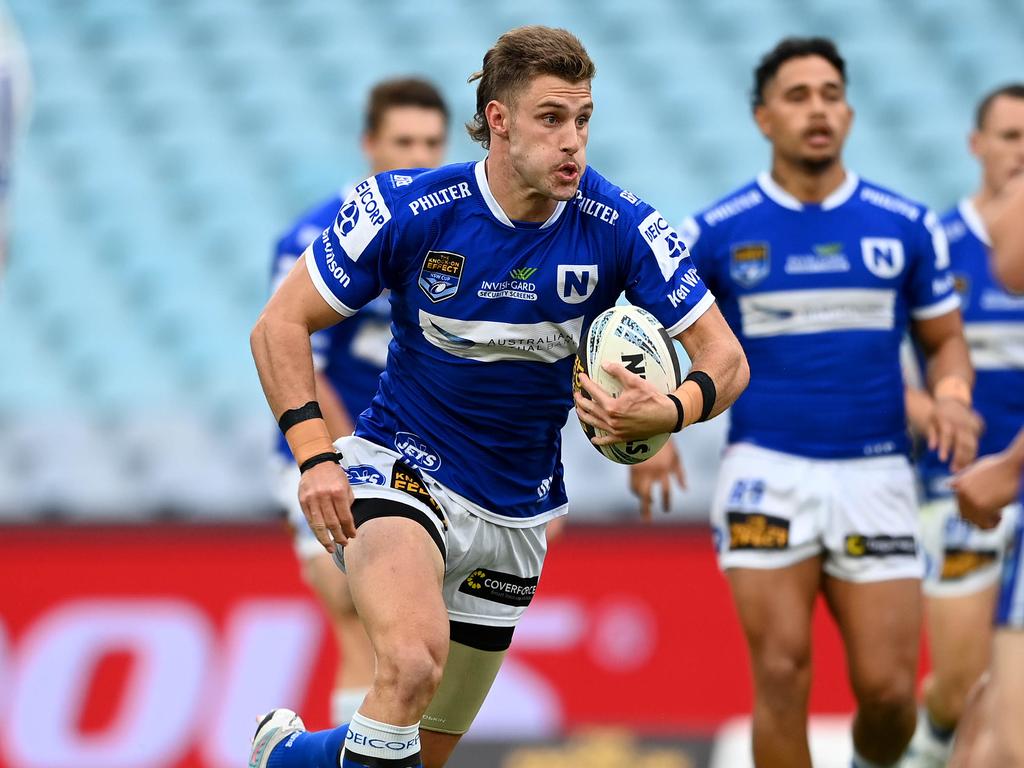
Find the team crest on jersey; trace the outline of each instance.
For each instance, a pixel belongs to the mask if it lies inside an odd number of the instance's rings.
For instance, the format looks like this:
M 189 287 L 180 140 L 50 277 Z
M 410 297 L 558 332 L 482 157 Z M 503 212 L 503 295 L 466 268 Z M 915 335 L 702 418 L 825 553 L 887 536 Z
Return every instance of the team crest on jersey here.
M 584 302 L 594 293 L 598 280 L 598 264 L 590 265 L 559 265 L 557 269 L 557 291 L 560 299 L 565 303 L 576 304 Z
M 882 279 L 890 279 L 895 277 L 903 271 L 905 261 L 903 245 L 900 240 L 893 238 L 861 238 L 861 246 L 863 261 L 870 272 Z
M 730 270 L 730 275 L 735 282 L 744 287 L 749 288 L 755 286 L 766 278 L 770 271 L 770 245 L 766 242 L 745 242 L 733 246 L 731 251 Z
M 418 280 L 418 285 L 431 302 L 436 303 L 446 300 L 454 296 L 458 290 L 466 257 L 452 252 L 431 250 L 426 254 Z

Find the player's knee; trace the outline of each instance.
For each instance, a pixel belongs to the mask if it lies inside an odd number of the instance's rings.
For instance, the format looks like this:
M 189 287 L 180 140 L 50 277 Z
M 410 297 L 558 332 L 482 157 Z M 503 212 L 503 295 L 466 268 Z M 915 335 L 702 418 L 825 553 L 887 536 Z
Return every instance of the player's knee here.
M 978 681 L 979 675 L 965 670 L 959 670 L 935 676 L 927 691 L 927 699 L 937 704 L 948 717 L 954 720 L 959 720 L 963 713 L 969 696 L 974 686 Z
M 899 672 L 891 674 L 878 674 L 862 677 L 854 683 L 854 691 L 861 710 L 883 719 L 903 717 L 916 711 L 915 679 L 912 674 Z
M 805 695 L 810 685 L 810 654 L 808 650 L 792 648 L 762 651 L 755 660 L 755 668 L 760 695 L 774 700 L 787 700 Z
M 440 682 L 447 653 L 447 641 L 416 639 L 397 644 L 391 648 L 378 650 L 375 687 L 387 691 L 394 697 L 408 704 L 426 706 Z

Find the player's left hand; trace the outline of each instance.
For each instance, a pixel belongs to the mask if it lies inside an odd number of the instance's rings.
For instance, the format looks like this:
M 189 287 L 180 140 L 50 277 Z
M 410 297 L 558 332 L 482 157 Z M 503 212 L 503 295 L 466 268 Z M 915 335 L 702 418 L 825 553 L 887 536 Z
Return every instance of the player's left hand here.
M 676 421 L 676 410 L 671 401 L 646 380 L 617 363 L 605 363 L 603 369 L 617 379 L 624 388 L 616 398 L 606 392 L 587 375 L 581 373 L 579 378 L 581 389 L 589 395 L 590 400 L 581 393 L 575 393 L 576 410 L 580 419 L 589 425 L 608 432 L 607 436 L 591 438 L 594 445 L 607 445 L 624 441 L 643 439 L 672 431 Z
M 959 400 L 949 397 L 940 397 L 935 399 L 927 430 L 928 449 L 937 451 L 939 459 L 944 462 L 949 461 L 952 472 L 958 472 L 968 466 L 976 457 L 979 438 L 983 428 L 983 422 L 980 416 L 967 405 Z
M 681 458 L 672 438 L 655 455 L 644 461 L 630 466 L 630 490 L 639 498 L 641 506 L 641 517 L 646 523 L 652 520 L 651 502 L 655 487 L 660 484 L 662 508 L 664 513 L 668 513 L 670 509 L 672 479 L 674 478 L 680 489 L 686 489 L 686 477 Z
M 952 479 L 951 486 L 955 492 L 961 516 L 984 530 L 998 526 L 1002 516 L 1002 508 L 1013 501 L 1019 491 L 1020 475 L 1019 470 L 1005 459 L 1003 453 L 983 457 Z

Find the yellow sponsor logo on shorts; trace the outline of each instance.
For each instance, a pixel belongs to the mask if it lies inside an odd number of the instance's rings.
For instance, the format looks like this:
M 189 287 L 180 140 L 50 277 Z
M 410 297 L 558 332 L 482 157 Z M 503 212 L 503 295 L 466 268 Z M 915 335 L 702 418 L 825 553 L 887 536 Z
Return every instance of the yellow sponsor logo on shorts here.
M 942 570 L 940 577 L 941 581 L 953 581 L 961 579 L 974 572 L 982 569 L 995 563 L 997 559 L 997 553 L 993 551 L 946 550 L 944 554 Z
M 785 549 L 789 543 L 789 521 L 783 518 L 757 513 L 729 512 L 727 516 L 730 538 L 730 549 Z

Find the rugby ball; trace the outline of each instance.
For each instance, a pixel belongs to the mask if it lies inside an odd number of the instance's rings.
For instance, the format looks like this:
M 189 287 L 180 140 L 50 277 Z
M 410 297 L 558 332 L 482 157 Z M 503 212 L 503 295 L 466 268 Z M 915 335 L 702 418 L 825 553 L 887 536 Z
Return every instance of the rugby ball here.
M 618 380 L 602 368 L 605 363 L 620 363 L 628 370 L 644 378 L 665 394 L 673 392 L 680 385 L 680 369 L 671 338 L 653 315 L 636 306 L 616 306 L 601 313 L 595 318 L 581 342 L 574 365 L 573 389 L 589 397 L 580 387 L 580 373 L 585 373 L 600 387 L 615 398 L 621 393 L 622 387 Z M 629 441 L 594 447 L 608 459 L 621 464 L 637 464 L 653 456 L 672 437 L 670 432 L 639 440 Z M 581 425 L 588 438 L 607 435 L 605 431 L 589 425 L 580 420 Z

